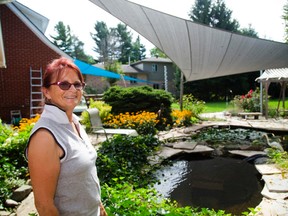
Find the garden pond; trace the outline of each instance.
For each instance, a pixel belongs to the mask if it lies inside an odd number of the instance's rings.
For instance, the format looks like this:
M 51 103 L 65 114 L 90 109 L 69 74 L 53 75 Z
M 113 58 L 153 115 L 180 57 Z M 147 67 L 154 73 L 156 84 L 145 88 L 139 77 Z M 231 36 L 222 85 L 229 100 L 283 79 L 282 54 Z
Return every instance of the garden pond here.
M 239 128 L 235 129 L 229 128 L 207 128 L 196 135 L 191 139 L 203 142 L 207 145 L 214 148 L 214 152 L 207 154 L 183 154 L 170 159 L 171 164 L 164 167 L 156 172 L 158 182 L 155 187 L 163 196 L 176 201 L 182 206 L 189 206 L 219 210 L 225 210 L 226 213 L 231 213 L 236 215 L 240 215 L 249 208 L 253 208 L 261 202 L 262 198 L 261 192 L 265 183 L 261 180 L 261 176 L 256 169 L 254 165 L 254 158 L 249 159 L 239 156 L 229 154 L 229 150 L 241 149 L 258 150 L 263 150 L 268 147 L 266 138 L 263 135 L 267 132 Z M 282 135 L 272 136 L 273 139 L 283 139 L 283 133 Z M 267 157 L 259 156 L 259 159 L 267 160 Z

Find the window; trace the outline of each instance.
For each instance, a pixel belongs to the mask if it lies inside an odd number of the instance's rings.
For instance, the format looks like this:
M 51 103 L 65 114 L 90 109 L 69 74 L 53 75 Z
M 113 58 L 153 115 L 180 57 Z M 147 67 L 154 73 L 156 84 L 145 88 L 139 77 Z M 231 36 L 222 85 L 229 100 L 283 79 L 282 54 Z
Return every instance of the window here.
M 137 84 L 137 81 L 135 80 L 130 80 L 130 84 Z M 137 77 L 135 76 L 131 76 L 129 77 L 137 79 Z
M 157 64 L 152 64 L 152 72 L 156 72 L 157 70 Z
M 159 89 L 159 84 L 153 84 L 153 88 L 155 89 Z

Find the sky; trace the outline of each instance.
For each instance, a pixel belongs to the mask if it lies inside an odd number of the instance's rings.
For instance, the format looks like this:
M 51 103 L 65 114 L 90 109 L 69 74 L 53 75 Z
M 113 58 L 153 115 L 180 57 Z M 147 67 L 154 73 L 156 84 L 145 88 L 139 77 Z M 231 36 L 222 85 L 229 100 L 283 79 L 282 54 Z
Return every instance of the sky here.
M 54 28 L 59 21 L 63 21 L 64 25 L 69 25 L 73 35 L 77 36 L 84 44 L 84 49 L 86 53 L 94 57 L 98 55 L 93 50 L 95 43 L 91 37 L 91 33 L 96 33 L 94 29 L 95 23 L 98 21 L 103 21 L 107 24 L 108 28 L 114 27 L 121 21 L 106 12 L 93 3 L 88 0 L 19 0 L 17 1 L 49 19 L 49 24 L 45 34 L 50 40 L 50 35 L 56 36 Z M 283 11 L 283 7 L 288 1 L 286 0 L 224 0 L 227 8 L 232 10 L 232 18 L 238 20 L 241 28 L 248 28 L 249 24 L 254 28 L 260 38 L 282 42 L 284 42 L 284 20 L 282 19 Z M 190 20 L 188 14 L 195 1 L 196 0 L 129 0 L 131 1 L 159 11 L 189 20 Z M 145 45 L 147 51 L 146 54 L 146 58 L 150 55 L 149 50 L 155 46 L 140 35 L 140 42 Z M 140 34 L 132 30 L 131 29 L 134 39 Z

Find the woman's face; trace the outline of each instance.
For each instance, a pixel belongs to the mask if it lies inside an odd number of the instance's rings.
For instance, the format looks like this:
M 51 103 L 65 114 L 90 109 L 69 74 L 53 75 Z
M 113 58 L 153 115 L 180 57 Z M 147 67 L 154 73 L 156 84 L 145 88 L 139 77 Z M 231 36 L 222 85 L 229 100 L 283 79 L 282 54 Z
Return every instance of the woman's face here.
M 44 88 L 44 93 L 46 98 L 53 104 L 64 110 L 66 112 L 70 112 L 72 113 L 74 109 L 78 104 L 81 100 L 82 96 L 82 90 L 77 90 L 74 85 L 71 85 L 69 89 L 67 90 L 63 90 L 57 85 L 52 85 L 48 88 Z M 79 78 L 74 70 L 67 68 L 63 73 L 59 80 L 52 80 L 52 83 L 61 82 L 68 82 L 72 84 L 77 83 L 81 83 Z

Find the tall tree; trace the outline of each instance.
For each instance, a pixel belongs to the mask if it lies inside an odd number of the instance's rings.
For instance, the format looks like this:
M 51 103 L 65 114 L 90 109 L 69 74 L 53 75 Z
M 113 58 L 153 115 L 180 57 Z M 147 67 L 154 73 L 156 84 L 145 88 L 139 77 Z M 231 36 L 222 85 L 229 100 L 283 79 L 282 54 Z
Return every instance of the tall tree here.
M 188 14 L 192 21 L 202 23 L 208 25 L 210 25 L 211 19 L 210 21 L 211 15 L 210 17 L 211 9 L 211 0 L 196 0 L 194 5 L 191 9 L 189 13 L 190 14 Z
M 112 61 L 104 64 L 106 65 L 104 66 L 106 70 L 117 73 L 118 74 L 122 75 L 124 74 L 121 66 L 121 63 L 116 60 Z M 119 80 L 115 78 L 107 78 L 105 79 L 109 82 L 110 86 L 116 85 L 114 84 Z
M 90 64 L 94 64 L 95 62 L 92 56 L 86 55 L 84 51 L 84 44 L 82 41 L 81 42 L 77 36 L 71 34 L 71 30 L 69 25 L 65 26 L 63 22 L 61 21 L 55 25 L 54 29 L 56 30 L 57 34 L 56 36 L 51 36 L 52 39 L 54 39 L 53 43 L 59 48 L 67 54 L 72 57 L 88 63 Z
M 92 56 L 86 54 L 84 50 L 84 43 L 78 39 L 78 37 L 74 35 L 72 35 L 72 53 L 71 55 L 72 57 L 85 62 L 90 64 L 94 64 L 95 62 L 95 61 Z
M 249 24 L 248 28 L 244 28 L 240 29 L 240 33 L 244 35 L 246 35 L 252 37 L 258 38 L 258 34 L 252 26 L 253 25 Z
M 91 35 L 97 46 L 93 49 L 99 56 L 99 62 L 110 63 L 116 60 L 124 64 L 128 63 L 130 58 L 131 61 L 136 61 L 145 58 L 145 50 L 146 52 L 145 45 L 141 44 L 139 35 L 135 42 L 132 42 L 132 37 L 133 37 L 132 33 L 128 29 L 126 24 L 119 23 L 116 28 L 108 28 L 105 22 L 101 21 L 101 22 L 97 21 L 94 28 L 96 33 Z
M 154 57 L 168 58 L 167 57 L 167 55 L 158 48 L 156 47 L 152 48 L 150 51 L 150 55 Z
M 211 11 L 211 20 L 210 25 L 213 27 L 215 27 L 223 29 L 234 32 L 237 32 L 239 28 L 239 23 L 236 19 L 232 19 L 232 11 L 226 7 L 226 5 L 224 1 L 222 0 L 217 0 L 216 3 L 213 4 Z
M 222 0 L 218 0 L 212 4 L 212 0 L 196 0 L 189 13 L 191 20 L 197 22 L 202 23 L 208 25 L 212 27 L 215 27 L 227 30 L 234 32 L 238 31 L 239 25 L 238 21 L 234 19 L 232 19 L 232 11 L 226 7 L 225 2 Z
M 93 48 L 93 52 L 94 50 L 99 56 L 99 58 L 98 58 L 100 62 L 107 62 L 112 59 L 113 59 L 114 51 L 116 44 L 115 36 L 114 35 L 112 31 L 109 30 L 105 22 L 101 21 L 102 22 L 97 21 L 94 27 L 94 28 L 96 32 L 95 34 L 91 33 L 92 39 L 95 41 L 96 47 Z
M 128 26 L 121 23 L 119 23 L 115 29 L 112 30 L 116 33 L 116 35 L 118 42 L 119 53 L 118 54 L 118 61 L 124 64 L 128 62 L 132 52 L 132 35 L 130 31 L 128 31 L 127 27 Z
M 135 41 L 135 42 L 132 43 L 132 50 L 130 58 L 131 62 L 138 61 L 144 59 L 146 55 L 145 56 L 146 49 L 144 45 L 142 43 L 141 45 L 139 34 L 138 36 Z
M 55 25 L 54 30 L 56 31 L 57 35 L 55 36 L 50 35 L 50 36 L 53 40 L 52 42 L 63 51 L 67 54 L 71 56 L 72 50 L 72 39 L 70 27 L 71 26 L 67 25 L 67 28 L 62 21 L 60 21 Z

